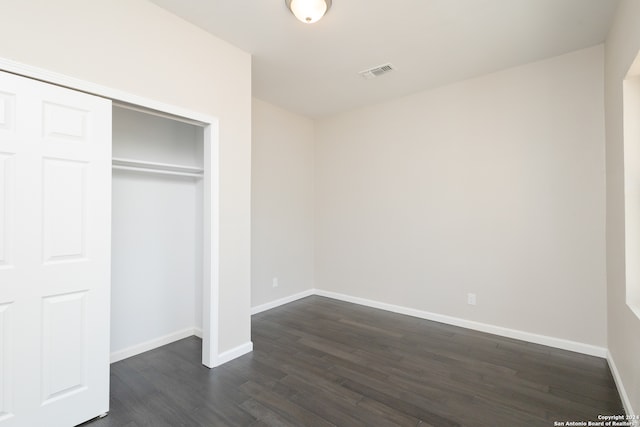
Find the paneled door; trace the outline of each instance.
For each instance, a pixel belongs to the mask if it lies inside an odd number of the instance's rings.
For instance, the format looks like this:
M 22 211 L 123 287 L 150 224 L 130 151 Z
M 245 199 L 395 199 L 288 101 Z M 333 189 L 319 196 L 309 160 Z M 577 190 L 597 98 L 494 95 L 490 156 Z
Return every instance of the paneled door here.
M 0 71 L 0 427 L 71 427 L 108 411 L 109 374 L 110 205 L 111 201 L 111 101 L 6 73 Z

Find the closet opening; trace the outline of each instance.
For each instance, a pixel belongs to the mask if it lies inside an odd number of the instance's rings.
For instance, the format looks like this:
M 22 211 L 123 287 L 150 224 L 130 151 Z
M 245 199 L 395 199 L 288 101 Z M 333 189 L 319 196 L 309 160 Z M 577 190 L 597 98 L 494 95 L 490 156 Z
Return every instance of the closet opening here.
M 209 326 L 212 312 L 218 311 L 211 304 L 212 281 L 211 232 L 212 216 L 211 203 L 213 178 L 217 175 L 211 173 L 211 125 L 186 118 L 127 104 L 114 102 L 112 112 L 111 324 L 111 363 L 193 335 L 203 338 L 203 364 L 210 367 L 216 366 L 211 349 L 216 340 L 210 337 L 218 332 Z

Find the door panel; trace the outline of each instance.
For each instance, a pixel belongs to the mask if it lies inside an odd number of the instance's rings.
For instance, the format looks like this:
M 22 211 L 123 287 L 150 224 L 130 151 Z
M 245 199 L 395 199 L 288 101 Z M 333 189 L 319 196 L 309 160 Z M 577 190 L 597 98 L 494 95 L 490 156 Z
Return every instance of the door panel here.
M 45 138 L 82 142 L 87 140 L 87 131 L 86 127 L 88 111 L 78 109 L 65 105 L 59 105 L 48 102 L 44 104 L 44 121 L 43 128 Z
M 110 204 L 111 190 L 111 104 L 108 100 L 0 72 L 0 372 L 0 426 L 73 426 L 108 411 L 109 371 Z
M 0 211 L 0 269 L 9 267 L 11 265 L 12 253 L 12 241 L 11 237 L 12 225 L 12 219 L 14 208 L 13 186 L 14 180 L 13 155 L 0 152 L 0 204 L 3 208 Z
M 62 398 L 66 395 L 80 391 L 86 388 L 87 384 L 86 375 L 87 358 L 86 291 L 43 298 L 42 312 L 43 326 L 43 357 L 42 362 L 43 404 L 47 404 L 56 399 Z
M 15 113 L 15 94 L 0 92 L 0 130 L 13 130 Z
M 85 258 L 86 223 L 85 214 L 87 210 L 86 201 L 86 173 L 87 163 L 67 160 L 44 158 L 43 163 L 43 184 L 44 254 L 43 258 L 45 263 L 67 260 L 79 260 Z

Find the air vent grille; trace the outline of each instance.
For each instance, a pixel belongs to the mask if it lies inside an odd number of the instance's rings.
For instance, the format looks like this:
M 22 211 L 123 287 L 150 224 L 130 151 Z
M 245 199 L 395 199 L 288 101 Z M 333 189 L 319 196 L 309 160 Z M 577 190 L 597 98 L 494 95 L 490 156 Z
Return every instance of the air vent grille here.
M 359 72 L 361 76 L 367 79 L 372 79 L 388 73 L 396 69 L 392 64 L 389 63 L 378 66 Z

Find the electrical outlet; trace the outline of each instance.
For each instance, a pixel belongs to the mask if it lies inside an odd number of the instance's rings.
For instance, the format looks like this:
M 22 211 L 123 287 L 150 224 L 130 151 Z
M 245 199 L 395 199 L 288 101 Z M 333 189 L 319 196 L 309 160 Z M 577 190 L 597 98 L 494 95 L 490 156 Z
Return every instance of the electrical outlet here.
M 468 293 L 467 298 L 467 303 L 470 305 L 476 305 L 476 294 L 472 293 Z
M 279 286 L 278 279 L 277 277 L 274 277 L 272 281 L 272 286 L 273 288 L 277 288 Z

